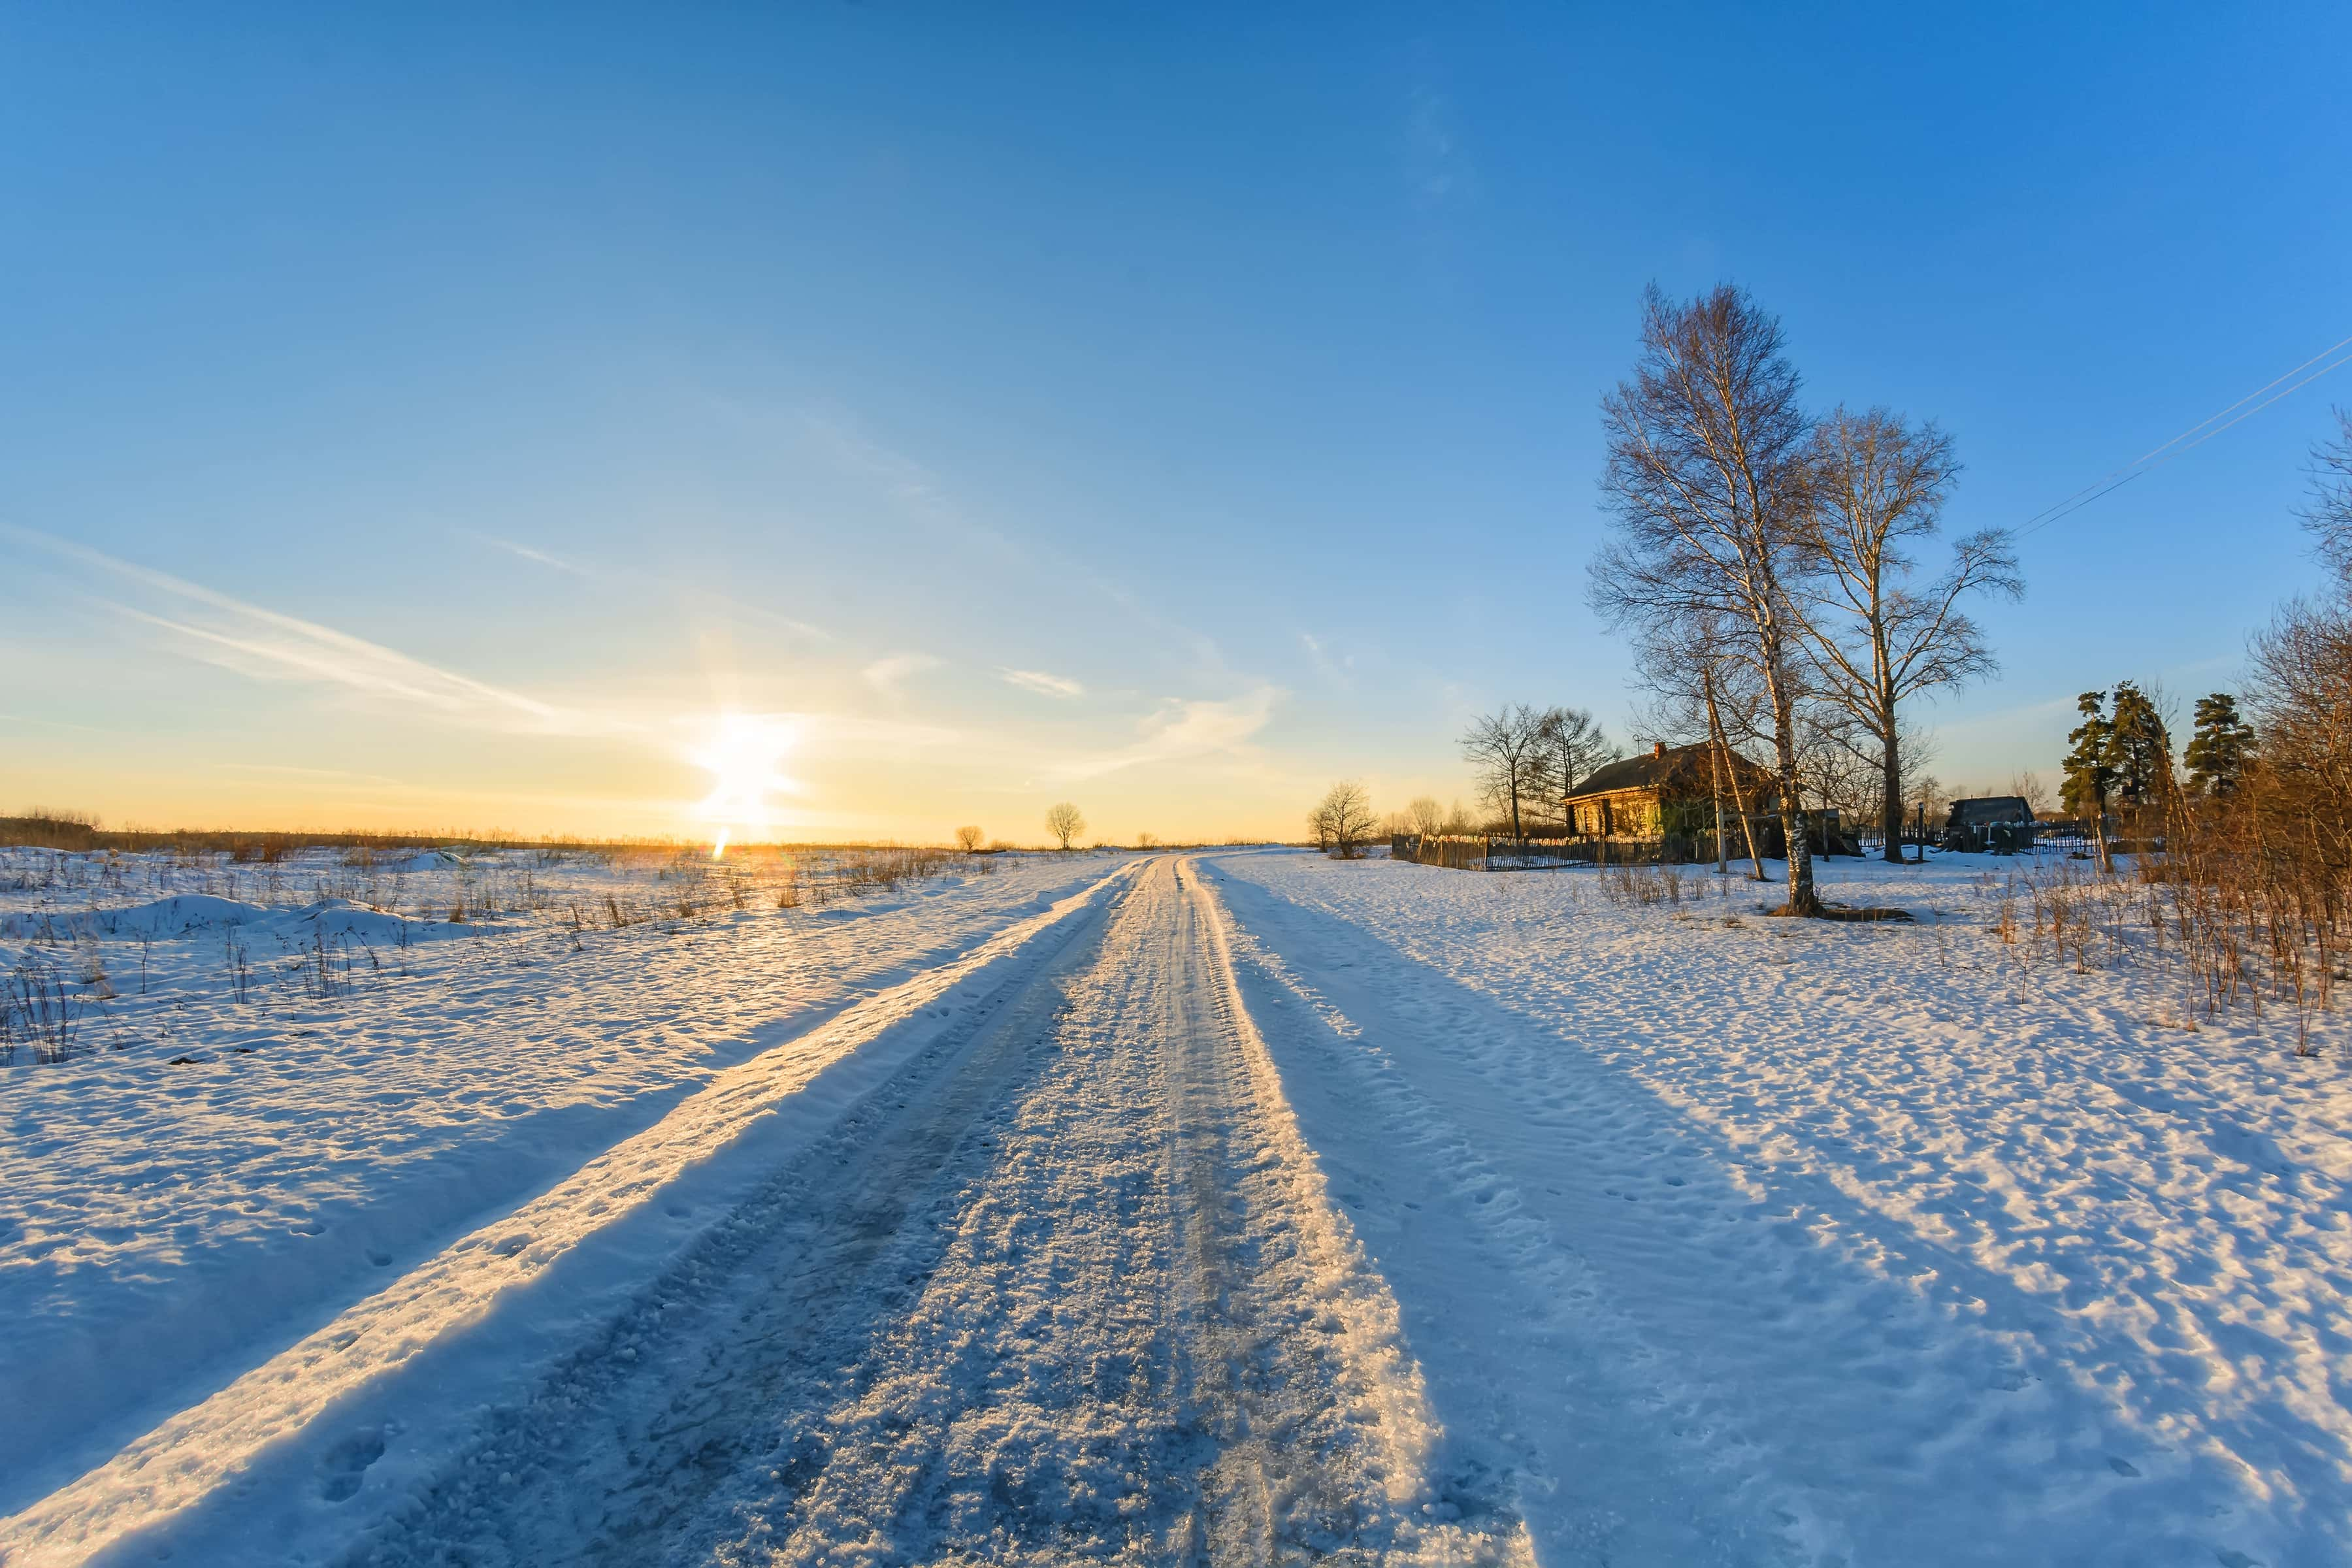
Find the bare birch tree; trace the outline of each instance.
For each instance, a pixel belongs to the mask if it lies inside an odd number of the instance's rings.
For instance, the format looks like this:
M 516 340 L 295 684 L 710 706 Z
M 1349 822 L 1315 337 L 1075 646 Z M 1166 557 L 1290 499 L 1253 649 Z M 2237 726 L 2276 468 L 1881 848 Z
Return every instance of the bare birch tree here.
M 1931 423 L 1913 426 L 1880 407 L 1857 414 L 1840 407 L 1817 423 L 1810 447 L 1811 476 L 1800 534 L 1805 575 L 1793 601 L 1818 690 L 1853 721 L 1848 748 L 1877 768 L 1885 860 L 1900 862 L 1904 781 L 1902 704 L 1913 697 L 1987 676 L 1998 667 L 1977 624 L 1959 608 L 1962 599 L 1985 592 L 2015 597 L 2023 592 L 2014 552 L 2006 531 L 1984 530 L 1958 540 L 1947 570 L 1931 581 L 1915 585 L 1913 547 L 1934 537 L 1959 469 L 1949 437 Z
M 1780 325 L 1741 290 L 1727 285 L 1685 305 L 1669 300 L 1654 285 L 1645 297 L 1643 349 L 1633 375 L 1602 400 L 1609 455 L 1601 488 L 1617 529 L 1591 568 L 1594 608 L 1613 625 L 1641 626 L 1682 617 L 1724 629 L 1726 658 L 1748 668 L 1759 683 L 1769 709 L 1789 868 L 1788 913 L 1820 913 L 1801 807 L 1797 713 L 1805 679 L 1790 581 L 1802 568 L 1798 536 L 1804 514 L 1809 423 L 1799 403 L 1800 377 L 1786 357 Z
M 1481 795 L 1495 811 L 1507 816 L 1513 838 L 1523 837 L 1522 802 L 1540 797 L 1549 753 L 1543 716 L 1523 702 L 1475 719 L 1462 739 L 1464 759 L 1473 764 Z

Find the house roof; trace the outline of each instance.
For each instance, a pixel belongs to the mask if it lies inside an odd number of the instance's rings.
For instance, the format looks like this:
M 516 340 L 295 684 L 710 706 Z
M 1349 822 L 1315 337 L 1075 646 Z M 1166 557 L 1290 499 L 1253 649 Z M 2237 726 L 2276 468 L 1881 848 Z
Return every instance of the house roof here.
M 1699 743 L 1686 746 L 1660 748 L 1607 763 L 1593 772 L 1565 798 L 1570 800 L 1640 788 L 1680 789 L 1696 793 L 1709 791 L 1713 788 L 1708 743 Z M 1769 781 L 1768 771 L 1736 752 L 1731 753 L 1744 781 Z
M 1990 796 L 1952 801 L 1947 825 L 1953 827 L 1980 826 L 1999 823 L 2032 823 L 2037 819 L 2025 798 L 2014 796 Z

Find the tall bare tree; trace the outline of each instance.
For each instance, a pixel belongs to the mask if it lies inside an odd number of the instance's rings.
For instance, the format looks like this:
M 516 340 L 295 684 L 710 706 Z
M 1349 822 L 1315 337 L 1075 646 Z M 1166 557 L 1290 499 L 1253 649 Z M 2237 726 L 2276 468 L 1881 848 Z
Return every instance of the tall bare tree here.
M 1948 566 L 1932 581 L 1914 584 L 1914 548 L 1935 536 L 1960 468 L 1949 437 L 1931 423 L 1913 425 L 1880 407 L 1855 414 L 1841 406 L 1822 419 L 1811 433 L 1809 497 L 1800 531 L 1804 575 L 1793 601 L 1819 691 L 1853 721 L 1843 732 L 1861 742 L 1855 752 L 1878 766 L 1886 860 L 1901 860 L 1903 704 L 1912 697 L 1986 676 L 1997 668 L 1979 627 L 1959 606 L 1965 597 L 1988 593 L 2015 597 L 2023 591 L 2011 542 L 2006 531 L 1984 530 L 1957 540 Z
M 1560 805 L 1563 831 L 1573 830 L 1566 816 L 1565 798 L 1596 769 L 1621 754 L 1609 740 L 1603 728 L 1588 710 L 1555 706 L 1539 715 L 1545 762 L 1545 787 Z
M 1789 862 L 1789 913 L 1820 913 L 1801 808 L 1797 714 L 1805 676 L 1790 587 L 1804 567 L 1798 550 L 1806 505 L 1808 420 L 1799 402 L 1801 378 L 1787 358 L 1780 321 L 1727 284 L 1689 303 L 1672 302 L 1654 286 L 1645 296 L 1643 345 L 1633 376 L 1602 399 L 1609 457 L 1601 488 L 1617 529 L 1591 568 L 1594 607 L 1613 625 L 1639 626 L 1681 616 L 1726 628 L 1725 656 L 1748 668 L 1759 683 L 1769 710 Z
M 1513 838 L 1523 837 L 1522 802 L 1539 798 L 1547 773 L 1549 752 L 1544 716 L 1522 702 L 1477 718 L 1462 738 L 1464 758 L 1473 764 L 1481 795 L 1496 813 L 1506 816 Z
M 1078 808 L 1073 803 L 1062 802 L 1051 806 L 1046 815 L 1045 821 L 1049 833 L 1057 840 L 1063 851 L 1067 851 L 1077 836 L 1086 831 L 1086 822 Z

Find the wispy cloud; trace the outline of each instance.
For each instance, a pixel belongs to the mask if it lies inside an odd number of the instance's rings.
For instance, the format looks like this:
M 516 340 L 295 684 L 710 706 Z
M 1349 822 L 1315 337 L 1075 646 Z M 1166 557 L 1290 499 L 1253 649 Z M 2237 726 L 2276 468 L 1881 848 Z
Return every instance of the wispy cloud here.
M 710 595 L 710 598 L 732 616 L 773 626 L 814 642 L 830 643 L 837 640 L 830 631 L 813 623 L 723 595 Z
M 1262 685 L 1238 698 L 1221 700 L 1171 699 L 1140 723 L 1140 738 L 1129 746 L 1066 761 L 1051 771 L 1057 776 L 1071 780 L 1096 778 L 1138 766 L 1225 753 L 1241 747 L 1266 725 L 1282 693 L 1277 688 Z
M 1223 658 L 1214 641 L 1202 633 L 1171 620 L 1150 601 L 1100 572 L 1090 563 L 1034 539 L 1016 539 L 972 515 L 923 464 L 872 437 L 848 417 L 836 412 L 809 412 L 803 416 L 802 426 L 845 468 L 876 481 L 903 514 L 936 531 L 953 535 L 1026 572 L 1043 569 L 1056 579 L 1085 584 L 1138 621 L 1158 627 L 1184 645 L 1203 667 L 1223 669 Z
M 1450 99 L 1433 88 L 1423 84 L 1412 89 L 1408 100 L 1404 136 L 1404 172 L 1407 182 L 1418 202 L 1433 206 L 1475 195 L 1476 172 L 1461 149 Z
M 1002 668 L 999 672 L 1002 679 L 1009 684 L 1042 695 L 1061 699 L 1075 699 L 1084 695 L 1085 689 L 1081 683 L 1072 679 L 1042 671 Z
M 1327 679 L 1343 687 L 1350 686 L 1354 659 L 1352 655 L 1335 657 L 1323 640 L 1306 631 L 1297 633 L 1299 641 L 1316 669 Z
M 664 589 L 677 597 L 686 611 L 721 609 L 734 617 L 759 621 L 780 627 L 812 641 L 833 642 L 833 634 L 820 626 L 735 597 L 705 583 L 648 576 L 641 567 L 623 572 L 607 566 L 564 558 L 539 548 L 469 528 L 452 528 L 452 535 L 589 583 L 641 590 L 648 585 Z
M 100 593 L 90 596 L 102 609 L 171 634 L 197 658 L 253 678 L 305 679 L 362 691 L 434 710 L 451 721 L 511 729 L 519 721 L 542 733 L 607 737 L 638 732 L 642 727 L 614 716 L 551 703 L 439 667 L 328 626 L 250 604 L 190 582 L 36 531 L 0 524 L 1 533 L 122 584 L 136 585 L 178 607 L 163 615 Z
M 919 652 L 902 652 L 889 655 L 870 663 L 862 671 L 863 679 L 877 690 L 896 697 L 902 683 L 912 677 L 940 666 L 943 662 L 934 656 Z
M 592 578 L 600 574 L 587 567 L 531 546 L 500 537 L 467 529 L 455 529 L 454 532 L 466 539 L 552 570 L 583 578 Z

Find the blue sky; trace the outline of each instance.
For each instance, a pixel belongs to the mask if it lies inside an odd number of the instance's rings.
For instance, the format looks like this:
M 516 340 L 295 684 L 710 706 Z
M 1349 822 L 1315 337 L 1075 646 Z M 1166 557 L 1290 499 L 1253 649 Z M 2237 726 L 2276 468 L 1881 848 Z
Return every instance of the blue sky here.
M 1507 700 L 1587 704 L 1623 730 L 1626 658 L 1583 608 L 1583 567 L 1600 536 L 1598 398 L 1631 364 L 1640 290 L 1738 281 L 1782 316 L 1811 395 L 1937 418 L 1966 462 L 1954 527 L 2017 523 L 2352 331 L 2351 14 L 2341 7 L 1858 9 L 957 7 L 884 5 L 522 11 L 19 7 L 0 10 L 0 334 L 8 483 L 0 501 L 0 804 L 80 805 L 117 821 L 418 825 L 593 832 L 688 832 L 709 778 L 692 760 L 721 712 L 761 715 L 792 742 L 775 831 L 933 838 L 963 820 L 1028 840 L 1050 801 L 1076 799 L 1102 836 L 1286 833 L 1330 778 L 1364 777 L 1381 805 L 1468 793 L 1452 741 L 1472 711 Z M 2312 578 L 2290 511 L 2349 372 L 2307 388 L 2025 542 L 2026 601 L 1987 610 L 2005 673 L 1933 709 L 1948 782 L 2053 774 L 2074 692 L 2132 677 L 2188 696 L 2232 681 L 2247 630 Z

